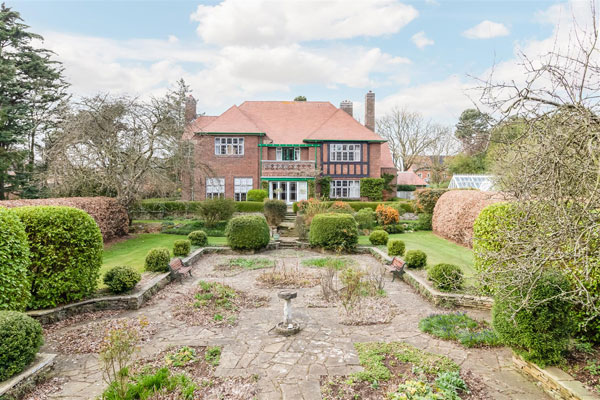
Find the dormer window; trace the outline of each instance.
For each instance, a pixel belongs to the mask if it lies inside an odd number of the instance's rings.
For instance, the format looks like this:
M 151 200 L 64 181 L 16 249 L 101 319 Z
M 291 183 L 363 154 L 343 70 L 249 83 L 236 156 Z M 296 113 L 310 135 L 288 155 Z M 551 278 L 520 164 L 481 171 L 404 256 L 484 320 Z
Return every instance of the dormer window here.
M 357 162 L 361 160 L 361 144 L 329 144 L 330 154 L 330 161 Z
M 278 147 L 276 150 L 276 160 L 279 161 L 299 161 L 300 159 L 300 148 L 288 147 Z
M 244 155 L 244 138 L 238 137 L 215 137 L 215 155 Z

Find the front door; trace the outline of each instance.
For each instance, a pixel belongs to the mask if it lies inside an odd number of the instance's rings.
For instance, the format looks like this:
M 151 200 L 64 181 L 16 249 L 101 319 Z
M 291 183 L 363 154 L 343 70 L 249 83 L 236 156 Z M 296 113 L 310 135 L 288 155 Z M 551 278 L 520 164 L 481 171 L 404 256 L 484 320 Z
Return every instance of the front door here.
M 306 182 L 286 181 L 271 181 L 269 187 L 269 199 L 277 199 L 285 201 L 288 204 L 307 198 Z

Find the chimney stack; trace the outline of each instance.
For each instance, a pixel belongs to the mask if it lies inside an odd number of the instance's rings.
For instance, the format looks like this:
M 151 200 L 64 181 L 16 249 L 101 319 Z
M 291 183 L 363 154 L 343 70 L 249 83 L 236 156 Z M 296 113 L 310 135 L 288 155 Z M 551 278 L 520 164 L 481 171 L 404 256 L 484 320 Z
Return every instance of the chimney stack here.
M 186 98 L 185 103 L 185 120 L 186 124 L 192 122 L 197 116 L 197 105 L 196 101 L 192 95 L 190 95 Z
M 375 130 L 375 93 L 369 91 L 365 96 L 365 127 L 373 131 Z
M 353 117 L 353 105 L 352 101 L 346 100 L 345 100 L 340 103 L 340 109 L 344 111 Z

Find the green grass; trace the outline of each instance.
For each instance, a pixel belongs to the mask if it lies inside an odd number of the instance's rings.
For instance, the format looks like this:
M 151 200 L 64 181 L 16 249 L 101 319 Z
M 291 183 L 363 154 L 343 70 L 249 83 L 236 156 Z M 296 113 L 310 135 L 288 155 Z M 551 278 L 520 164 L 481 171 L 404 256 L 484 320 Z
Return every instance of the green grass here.
M 389 239 L 393 238 L 400 239 L 405 242 L 406 250 L 423 250 L 427 255 L 428 266 L 443 263 L 454 264 L 461 267 L 466 278 L 470 278 L 474 276 L 475 272 L 473 268 L 473 254 L 471 250 L 439 237 L 428 231 L 413 232 L 398 234 L 390 234 Z M 367 236 L 359 236 L 359 245 L 371 245 Z
M 240 257 L 228 260 L 231 267 L 239 267 L 244 269 L 251 270 L 274 267 L 275 263 L 273 259 L 263 258 L 249 258 Z
M 356 264 L 353 259 L 342 257 L 319 257 L 315 258 L 306 259 L 302 261 L 302 265 L 312 267 L 322 268 L 326 268 L 331 267 L 337 270 L 342 270 L 348 266 Z
M 422 331 L 445 340 L 457 341 L 466 347 L 501 346 L 500 341 L 493 330 L 485 323 L 474 320 L 464 313 L 458 313 L 448 314 L 434 314 L 419 321 L 419 329 Z
M 147 252 L 154 247 L 167 247 L 172 253 L 173 243 L 177 240 L 188 238 L 183 235 L 144 233 L 130 239 L 107 246 L 104 250 L 103 263 L 100 272 L 101 278 L 106 271 L 115 266 L 120 265 L 125 265 L 130 266 L 140 273 L 144 271 L 144 262 Z M 222 237 L 209 237 L 208 240 L 209 245 L 222 245 L 226 243 L 226 238 Z

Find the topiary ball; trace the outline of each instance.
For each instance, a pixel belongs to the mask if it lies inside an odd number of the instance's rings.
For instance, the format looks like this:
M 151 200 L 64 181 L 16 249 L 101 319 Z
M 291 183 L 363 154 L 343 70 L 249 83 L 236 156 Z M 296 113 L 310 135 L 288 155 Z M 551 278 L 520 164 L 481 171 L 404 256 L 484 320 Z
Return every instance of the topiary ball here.
M 4 381 L 13 376 L 21 372 L 34 360 L 35 356 L 43 343 L 43 337 L 41 324 L 37 321 L 25 314 L 13 311 L 0 311 L 0 382 Z
M 405 244 L 402 240 L 398 239 L 392 239 L 388 241 L 387 245 L 388 255 L 393 256 L 403 256 L 405 251 Z
M 106 272 L 103 278 L 103 281 L 113 293 L 122 293 L 133 289 L 137 283 L 141 280 L 141 274 L 133 269 L 132 267 L 126 266 L 116 266 Z
M 183 257 L 187 256 L 190 252 L 191 248 L 191 244 L 190 240 L 184 239 L 180 240 L 176 240 L 174 243 L 173 252 L 174 256 L 179 257 Z
M 450 264 L 440 263 L 429 268 L 427 272 L 429 281 L 430 279 L 436 288 L 442 291 L 456 291 L 462 289 L 463 285 L 463 273 L 460 267 Z
M 358 241 L 358 232 L 357 223 L 351 214 L 331 213 L 326 214 L 317 214 L 313 219 L 310 226 L 309 239 L 311 246 L 316 246 L 337 251 L 341 250 L 350 251 L 356 248 Z
M 426 253 L 420 250 L 409 250 L 406 254 L 405 258 L 406 266 L 410 268 L 421 268 L 427 266 L 427 257 Z
M 188 238 L 192 245 L 197 246 L 206 246 L 208 241 L 208 240 L 207 236 L 205 232 L 201 230 L 197 230 L 192 232 L 188 234 Z
M 265 218 L 259 215 L 248 215 L 231 218 L 227 226 L 225 232 L 229 246 L 233 249 L 240 250 L 256 250 L 267 246 L 270 240 L 270 231 Z
M 369 239 L 370 243 L 373 245 L 385 245 L 388 243 L 389 235 L 386 231 L 382 230 L 375 230 L 370 234 Z
M 145 260 L 145 270 L 151 272 L 165 272 L 169 270 L 170 254 L 169 249 L 162 247 L 160 248 L 154 248 L 150 250 L 147 254 Z
M 0 310 L 7 310 L 24 311 L 28 304 L 31 296 L 30 292 L 29 267 L 30 263 L 28 239 L 23 225 L 17 214 L 8 209 L 0 207 L 0 289 Z

